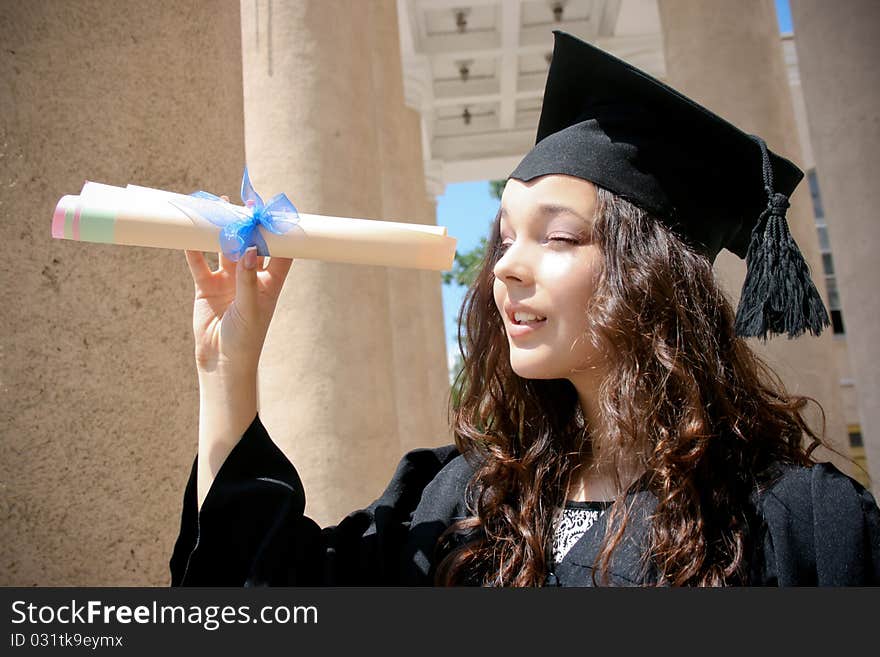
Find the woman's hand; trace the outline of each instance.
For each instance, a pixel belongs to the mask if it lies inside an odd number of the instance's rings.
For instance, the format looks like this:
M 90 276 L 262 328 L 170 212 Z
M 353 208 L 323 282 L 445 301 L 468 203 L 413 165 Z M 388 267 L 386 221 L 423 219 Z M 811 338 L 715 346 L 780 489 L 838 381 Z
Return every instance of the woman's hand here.
M 293 260 L 273 257 L 264 270 L 264 259 L 256 254 L 253 246 L 237 264 L 220 253 L 218 270 L 212 272 L 202 252 L 186 250 L 185 255 L 195 286 L 193 328 L 200 392 L 199 435 L 199 453 L 197 475 L 197 502 L 200 509 L 221 466 L 257 413 L 257 369 L 262 349 L 279 296 Z
M 272 257 L 267 268 L 263 269 L 264 258 L 257 256 L 254 246 L 237 263 L 230 260 L 223 254 L 219 253 L 219 268 L 212 272 L 202 252 L 185 250 L 187 262 L 195 285 L 195 297 L 193 313 L 193 327 L 196 361 L 199 372 L 211 372 L 219 368 L 237 371 L 256 371 L 261 352 L 280 293 L 292 263 L 292 259 Z

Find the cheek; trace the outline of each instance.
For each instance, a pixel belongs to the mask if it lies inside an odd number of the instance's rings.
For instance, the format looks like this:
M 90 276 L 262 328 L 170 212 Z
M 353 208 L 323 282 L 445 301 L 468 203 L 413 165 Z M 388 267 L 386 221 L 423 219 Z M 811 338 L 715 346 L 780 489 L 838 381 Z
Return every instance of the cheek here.
M 553 306 L 559 309 L 559 315 L 567 332 L 575 330 L 582 331 L 587 324 L 586 317 L 586 310 L 594 290 L 592 270 L 581 267 L 574 271 L 570 270 L 550 281 L 550 285 L 553 292 Z
M 497 279 L 493 279 L 493 295 L 495 306 L 503 323 L 504 311 L 504 304 L 506 299 L 504 287 Z

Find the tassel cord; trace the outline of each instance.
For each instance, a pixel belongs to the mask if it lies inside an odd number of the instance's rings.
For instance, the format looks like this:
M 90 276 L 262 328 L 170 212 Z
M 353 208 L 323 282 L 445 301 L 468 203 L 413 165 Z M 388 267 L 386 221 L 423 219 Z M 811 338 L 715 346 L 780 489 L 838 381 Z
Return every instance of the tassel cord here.
M 829 322 L 827 312 L 810 275 L 809 268 L 790 232 L 786 218 L 789 201 L 785 195 L 774 190 L 772 165 L 766 145 L 762 139 L 752 136 L 761 149 L 764 188 L 767 196 L 767 205 L 752 230 L 750 242 L 746 257 L 747 270 L 736 318 L 736 334 L 745 337 L 758 337 L 766 341 L 768 334 L 787 334 L 791 339 L 808 331 L 817 336 Z

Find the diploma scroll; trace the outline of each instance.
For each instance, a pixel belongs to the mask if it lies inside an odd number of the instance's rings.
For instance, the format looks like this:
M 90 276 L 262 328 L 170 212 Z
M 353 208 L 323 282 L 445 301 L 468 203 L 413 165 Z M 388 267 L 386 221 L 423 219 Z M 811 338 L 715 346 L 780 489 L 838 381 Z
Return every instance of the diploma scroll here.
M 219 252 L 219 238 L 222 228 L 204 217 L 212 212 L 219 210 L 247 217 L 250 209 L 213 200 L 131 185 L 124 188 L 86 181 L 80 194 L 63 196 L 56 206 L 52 223 L 52 237 L 61 239 L 125 245 Z M 447 235 L 447 229 L 441 226 L 295 213 L 290 216 L 290 227 L 282 235 L 258 228 L 271 256 L 311 259 L 344 263 L 433 270 L 451 270 L 457 240 Z

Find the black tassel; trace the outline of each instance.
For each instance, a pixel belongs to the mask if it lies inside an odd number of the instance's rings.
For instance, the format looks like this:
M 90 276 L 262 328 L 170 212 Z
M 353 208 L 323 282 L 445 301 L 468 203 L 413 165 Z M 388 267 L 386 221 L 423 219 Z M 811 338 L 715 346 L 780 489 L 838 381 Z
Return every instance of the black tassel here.
M 771 165 L 766 145 L 762 139 L 752 136 L 761 148 L 765 189 L 768 196 L 768 204 L 751 233 L 751 239 L 746 258 L 747 271 L 737 312 L 735 328 L 737 335 L 744 337 L 758 337 L 766 340 L 769 334 L 787 333 L 790 339 L 796 337 L 808 330 L 812 335 L 819 335 L 824 327 L 829 325 L 828 314 L 810 275 L 809 267 L 790 233 L 785 214 L 789 204 L 787 196 L 774 192 Z

